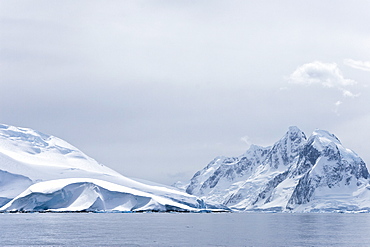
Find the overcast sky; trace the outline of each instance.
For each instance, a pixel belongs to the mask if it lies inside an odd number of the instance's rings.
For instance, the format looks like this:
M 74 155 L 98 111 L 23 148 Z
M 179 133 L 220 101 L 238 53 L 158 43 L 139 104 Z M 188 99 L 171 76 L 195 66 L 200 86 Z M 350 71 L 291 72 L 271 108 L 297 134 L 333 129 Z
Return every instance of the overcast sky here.
M 271 145 L 285 134 L 289 126 L 296 125 L 309 136 L 316 128 L 325 129 L 335 134 L 345 146 L 354 150 L 370 165 L 370 14 L 370 0 L 347 1 L 330 0 L 293 1 L 201 1 L 174 0 L 120 1 L 13 1 L 0 0 L 0 122 L 21 127 L 29 127 L 64 139 L 98 161 L 118 171 L 124 175 L 167 184 L 189 179 L 217 155 L 238 156 L 245 152 L 251 143 L 266 146 Z

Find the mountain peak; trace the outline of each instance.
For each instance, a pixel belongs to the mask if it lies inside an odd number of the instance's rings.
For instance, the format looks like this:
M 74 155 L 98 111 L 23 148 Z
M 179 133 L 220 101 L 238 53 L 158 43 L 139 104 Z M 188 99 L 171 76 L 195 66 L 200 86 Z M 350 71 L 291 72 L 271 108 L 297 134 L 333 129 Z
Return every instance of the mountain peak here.
M 305 135 L 299 128 L 295 126 L 291 126 L 283 137 L 278 141 L 274 144 L 269 153 L 267 163 L 272 167 L 276 169 L 285 169 L 286 166 L 290 165 L 292 161 L 296 158 L 298 153 L 300 152 L 307 140 Z
M 289 126 L 288 131 L 289 132 L 293 132 L 291 133 L 296 132 L 303 132 L 296 126 Z
M 317 129 L 313 132 L 312 136 L 317 137 L 321 139 L 327 139 L 328 141 L 332 141 L 336 143 L 341 144 L 340 140 L 333 134 L 325 130 Z
M 202 197 L 209 204 L 223 204 L 235 210 L 262 210 L 283 211 L 292 210 L 296 212 L 308 212 L 317 210 L 330 211 L 345 209 L 356 211 L 369 210 L 370 201 L 368 195 L 370 176 L 366 166 L 362 159 L 351 150 L 344 147 L 336 136 L 324 130 L 315 130 L 309 138 L 296 126 L 291 126 L 282 138 L 276 142 L 273 146 L 264 148 L 252 145 L 248 151 L 235 162 L 222 161 L 218 164 L 219 170 L 208 170 L 207 178 L 198 176 L 191 180 L 191 186 L 195 188 L 206 188 L 201 190 L 193 190 L 188 192 Z
M 325 130 L 317 129 L 316 129 L 308 139 L 308 143 L 309 143 L 314 146 L 318 151 L 323 150 L 329 148 L 329 147 L 334 148 L 345 149 L 339 139 L 333 134 Z
M 290 126 L 288 129 L 287 133 L 286 134 L 290 139 L 294 139 L 298 137 L 305 140 L 307 139 L 305 133 L 296 126 Z

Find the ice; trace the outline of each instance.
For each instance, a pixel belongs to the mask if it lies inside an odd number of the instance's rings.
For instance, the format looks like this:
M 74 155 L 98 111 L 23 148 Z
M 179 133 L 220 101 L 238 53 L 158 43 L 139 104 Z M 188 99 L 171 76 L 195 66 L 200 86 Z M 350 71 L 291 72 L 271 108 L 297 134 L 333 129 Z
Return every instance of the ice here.
M 130 179 L 99 163 L 62 139 L 29 129 L 5 125 L 0 125 L 0 211 L 100 211 L 104 212 L 169 211 L 201 212 L 208 209 L 212 211 L 224 210 L 247 211 L 320 212 L 354 211 L 359 212 L 370 211 L 370 176 L 365 163 L 355 152 L 343 146 L 336 136 L 324 130 L 315 130 L 309 138 L 297 127 L 290 127 L 284 136 L 272 146 L 264 147 L 253 145 L 243 155 L 236 157 L 217 157 L 203 169 L 197 172 L 189 182 L 177 184 L 186 187 L 186 191 L 138 179 Z
M 40 211 L 44 210 L 63 211 L 78 211 L 85 210 L 92 211 L 96 210 L 101 211 L 120 210 L 124 211 L 137 210 L 156 210 L 163 211 L 169 208 L 184 211 L 196 211 L 204 206 L 202 200 L 177 189 L 157 184 L 141 182 L 130 179 L 99 163 L 82 152 L 75 147 L 59 138 L 41 133 L 27 128 L 21 128 L 5 125 L 0 125 L 0 205 L 4 211 L 13 210 Z
M 34 184 L 0 209 L 0 211 L 118 211 L 144 211 L 148 210 L 153 211 L 167 211 L 168 208 L 177 209 L 181 211 L 198 212 L 200 209 L 182 204 L 174 201 L 169 198 L 166 198 L 141 191 L 135 189 L 96 179 L 69 178 L 67 179 L 51 180 Z

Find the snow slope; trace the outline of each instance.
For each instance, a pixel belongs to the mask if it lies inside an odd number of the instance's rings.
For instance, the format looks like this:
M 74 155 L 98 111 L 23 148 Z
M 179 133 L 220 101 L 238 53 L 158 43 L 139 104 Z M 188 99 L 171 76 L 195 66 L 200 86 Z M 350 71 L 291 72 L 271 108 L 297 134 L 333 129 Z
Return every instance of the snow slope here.
M 207 203 L 220 204 L 236 210 L 261 211 L 285 211 L 302 212 L 325 211 L 370 211 L 370 197 L 369 174 L 366 166 L 362 159 L 351 150 L 344 147 L 337 137 L 324 130 L 317 130 L 307 139 L 305 134 L 298 127 L 290 127 L 287 133 L 271 147 L 264 147 L 253 146 L 244 154 L 238 157 L 218 157 L 203 169 L 196 173 L 190 181 L 186 189 L 188 193 L 202 197 Z
M 57 211 L 136 211 L 168 211 L 172 210 L 179 211 L 197 211 L 191 207 L 164 197 L 158 196 L 124 186 L 101 180 L 85 178 L 69 178 L 67 179 L 60 179 L 37 183 L 32 185 L 27 189 L 1 208 L 0 211 Z
M 196 197 L 180 191 L 159 185 L 151 185 L 132 180 L 99 163 L 68 143 L 56 137 L 47 135 L 27 128 L 21 128 L 5 125 L 0 125 L 0 211 L 15 211 L 20 210 L 33 211 L 54 210 L 77 211 L 86 210 L 93 211 L 98 210 L 109 211 L 113 210 L 124 211 L 136 211 L 149 210 L 164 211 L 168 210 L 189 211 L 195 211 L 204 208 L 204 203 Z

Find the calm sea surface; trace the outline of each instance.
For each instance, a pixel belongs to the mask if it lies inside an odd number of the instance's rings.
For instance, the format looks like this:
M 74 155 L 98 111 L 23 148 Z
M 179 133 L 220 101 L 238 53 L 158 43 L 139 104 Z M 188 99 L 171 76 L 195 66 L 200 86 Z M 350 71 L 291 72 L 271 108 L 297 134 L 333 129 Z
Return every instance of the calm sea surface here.
M 123 214 L 114 213 L 100 214 L 89 213 L 73 214 L 36 214 L 0 214 L 0 246 L 106 246 L 370 246 L 370 214 L 290 214 L 278 213 L 274 214 L 258 213 L 235 213 L 201 214 L 151 213 Z

